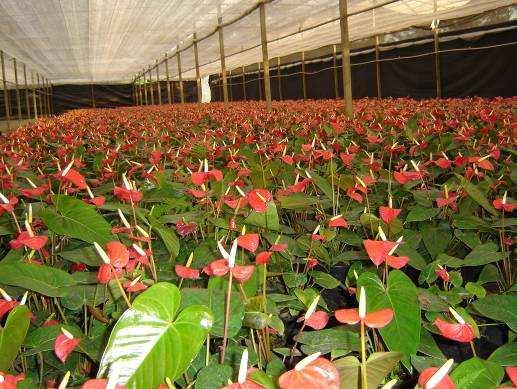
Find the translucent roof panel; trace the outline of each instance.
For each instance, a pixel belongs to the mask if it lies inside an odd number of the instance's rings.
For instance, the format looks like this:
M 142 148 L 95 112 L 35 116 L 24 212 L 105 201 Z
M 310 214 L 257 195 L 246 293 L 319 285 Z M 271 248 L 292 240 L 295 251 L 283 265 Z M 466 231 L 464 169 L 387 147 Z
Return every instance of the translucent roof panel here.
M 128 81 L 149 65 L 154 65 L 156 59 L 163 59 L 166 52 L 173 56 L 178 47 L 185 50 L 182 54 L 183 78 L 192 78 L 196 75 L 192 43 L 194 32 L 198 38 L 209 37 L 199 42 L 199 59 L 202 75 L 218 73 L 220 69 L 219 40 L 216 30 L 219 16 L 225 24 L 224 39 L 227 69 L 231 69 L 261 61 L 259 13 L 256 0 L 12 0 L 0 0 L 0 48 L 56 83 L 77 83 L 92 82 L 99 83 Z M 350 40 L 355 40 L 379 34 L 397 31 L 416 25 L 428 25 L 434 19 L 450 19 L 476 14 L 516 3 L 511 0 L 348 0 Z M 338 42 L 340 38 L 338 0 L 273 0 L 266 3 L 266 18 L 270 57 L 281 56 Z M 174 57 L 169 63 L 170 77 L 177 78 L 177 63 Z M 165 78 L 165 66 L 160 66 L 160 77 Z M 7 78 L 14 78 L 9 69 Z

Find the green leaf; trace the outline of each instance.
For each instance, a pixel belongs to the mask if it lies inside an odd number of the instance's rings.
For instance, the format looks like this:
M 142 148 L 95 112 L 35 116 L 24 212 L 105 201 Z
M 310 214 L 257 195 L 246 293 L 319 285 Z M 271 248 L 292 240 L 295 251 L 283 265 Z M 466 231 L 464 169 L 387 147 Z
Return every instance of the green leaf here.
M 78 248 L 71 250 L 56 253 L 62 258 L 71 262 L 78 263 L 83 263 L 89 266 L 99 266 L 102 264 L 102 260 L 96 251 L 92 244 L 91 246 L 87 246 Z
M 406 223 L 409 222 L 417 222 L 429 220 L 436 216 L 440 211 L 440 209 L 438 208 L 427 208 L 420 206 L 416 206 L 412 209 L 411 209 L 406 218 Z
M 504 369 L 494 363 L 475 357 L 461 363 L 450 375 L 451 379 L 456 385 L 457 389 L 465 389 L 480 388 L 487 389 L 496 388 L 502 381 L 504 374 Z
M 490 203 L 486 197 L 478 187 L 468 181 L 462 176 L 455 174 L 460 180 L 461 185 L 466 191 L 471 198 L 486 210 L 492 214 L 492 215 L 497 216 L 497 212 L 493 206 Z
M 409 260 L 408 264 L 412 267 L 416 269 L 421 271 L 427 266 L 427 262 L 417 250 L 411 247 L 407 244 L 402 244 L 397 250 L 397 254 L 401 256 L 408 256 Z
M 280 228 L 279 219 L 277 209 L 275 203 L 269 202 L 266 212 L 260 212 L 251 211 L 244 221 L 245 224 L 265 228 L 272 231 L 278 231 Z
M 478 236 L 476 232 L 469 232 L 463 231 L 459 229 L 455 229 L 454 232 L 455 237 L 458 239 L 470 248 L 472 249 L 481 244 L 482 243 Z
M 318 351 L 324 354 L 336 349 L 339 349 L 351 351 L 355 351 L 359 349 L 359 337 L 357 333 L 343 327 L 333 327 L 335 328 L 325 329 L 317 331 L 304 331 L 299 335 L 298 340 L 302 345 L 302 350 L 308 355 Z
M 214 322 L 211 331 L 211 335 L 219 337 L 223 337 L 225 314 L 225 291 L 220 289 L 212 288 L 205 289 L 199 288 L 183 288 L 181 292 L 182 296 L 182 308 L 194 305 L 204 305 L 210 308 L 213 314 Z M 244 306 L 237 292 L 232 294 L 230 309 L 230 320 L 228 328 L 228 336 L 231 337 L 235 336 L 241 328 L 244 315 Z
M 161 224 L 153 217 L 149 216 L 149 221 L 153 230 L 158 234 L 164 243 L 172 259 L 176 258 L 179 253 L 180 249 L 180 244 L 179 240 L 174 231 L 170 228 L 166 226 Z
M 319 271 L 310 271 L 309 274 L 314 280 L 315 283 L 326 289 L 333 289 L 339 286 L 340 282 L 335 278 L 331 275 L 327 273 Z
M 59 297 L 64 296 L 68 293 L 68 289 L 77 284 L 71 275 L 59 269 L 44 265 L 38 265 L 20 262 L 15 263 L 0 264 L 0 272 L 1 276 L 0 281 L 3 284 L 19 287 L 37 292 L 46 296 L 55 297 Z
M 29 312 L 27 306 L 17 306 L 9 313 L 4 327 L 0 327 L 0 371 L 6 372 L 12 365 L 25 338 L 30 323 L 29 316 Z
M 308 210 L 312 208 L 316 204 L 320 203 L 320 199 L 316 197 L 308 195 L 304 193 L 295 193 L 285 196 L 280 196 L 279 198 L 280 208 L 287 209 L 299 211 Z
M 386 289 L 376 274 L 369 272 L 362 273 L 357 281 L 358 287 L 364 286 L 367 298 L 367 312 L 373 312 L 383 308 L 392 308 L 394 315 L 392 322 L 385 327 L 379 330 L 380 333 L 389 350 L 404 353 L 404 358 L 403 363 L 408 367 L 411 365 L 409 359 L 411 354 L 415 354 L 420 343 L 420 331 L 421 327 L 420 310 L 420 306 L 418 300 L 418 290 L 409 277 L 399 270 L 392 270 L 389 274 Z
M 64 308 L 75 311 L 81 309 L 85 305 L 96 306 L 102 304 L 106 299 L 103 287 L 98 285 L 78 285 L 73 288 L 70 288 L 66 296 L 62 297 L 61 302 Z
M 475 301 L 471 304 L 481 315 L 497 321 L 505 322 L 509 326 L 512 331 L 517 332 L 517 310 L 514 308 L 517 307 L 517 295 L 490 295 L 486 297 Z
M 174 381 L 186 370 L 201 348 L 212 326 L 213 318 L 208 308 L 204 306 L 190 306 L 178 313 L 181 297 L 179 289 L 174 285 L 162 282 L 154 285 L 136 297 L 131 308 L 124 312 L 114 327 L 100 363 L 98 376 L 118 376 L 118 383 L 125 384 L 127 388 L 141 389 L 154 388 L 165 381 L 166 376 Z
M 92 244 L 95 241 L 100 244 L 104 244 L 114 239 L 109 223 L 98 213 L 94 207 L 77 198 L 64 195 L 53 195 L 52 200 L 58 212 L 49 207 L 41 208 L 39 214 L 46 226 L 54 233 L 82 240 Z
M 512 342 L 503 345 L 497 349 L 489 356 L 488 360 L 496 364 L 503 366 L 517 366 L 517 342 Z
M 288 288 L 294 288 L 303 285 L 307 282 L 307 277 L 305 273 L 283 273 L 282 277 L 285 283 Z
M 331 184 L 329 183 L 327 179 L 319 175 L 312 170 L 309 171 L 309 172 L 312 178 L 312 179 L 316 185 L 325 195 L 329 200 L 333 200 L 333 193 Z
M 498 245 L 492 242 L 488 242 L 477 246 L 466 256 L 463 262 L 463 266 L 478 266 L 497 261 L 504 259 L 505 255 L 504 253 L 498 252 Z
M 445 251 L 452 237 L 450 231 L 439 228 L 429 226 L 425 226 L 421 231 L 425 247 L 433 259 L 437 257 L 441 253 Z
M 211 365 L 207 366 L 200 370 L 197 376 L 195 384 L 195 389 L 214 389 L 223 387 L 228 384 L 228 380 L 232 378 L 233 370 L 231 366 L 218 364 L 216 365 Z

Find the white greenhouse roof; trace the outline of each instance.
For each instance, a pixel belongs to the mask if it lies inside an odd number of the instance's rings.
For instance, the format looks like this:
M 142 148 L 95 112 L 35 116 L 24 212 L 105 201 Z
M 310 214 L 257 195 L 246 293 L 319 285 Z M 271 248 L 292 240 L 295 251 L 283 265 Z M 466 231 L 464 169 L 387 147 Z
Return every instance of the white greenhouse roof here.
M 259 0 L 0 0 L 0 49 L 56 83 L 99 83 L 128 81 L 157 59 L 163 59 L 165 52 L 173 56 L 179 45 L 184 79 L 195 77 L 192 41 L 195 32 L 199 41 L 198 46 L 201 75 L 218 73 L 220 69 L 218 35 L 216 31 L 219 15 L 226 25 L 223 30 L 227 70 L 261 61 L 259 12 L 257 6 Z M 515 4 L 513 0 L 348 0 L 350 38 L 352 41 L 375 35 L 401 30 L 416 25 L 429 25 L 433 19 L 449 19 L 467 16 Z M 266 15 L 268 46 L 270 58 L 313 49 L 340 41 L 339 14 L 338 0 L 266 0 Z M 168 61 L 171 77 L 177 76 L 177 64 L 174 58 Z M 12 63 L 6 60 L 7 80 L 13 80 Z M 165 68 L 162 63 L 159 69 L 161 76 L 165 76 Z

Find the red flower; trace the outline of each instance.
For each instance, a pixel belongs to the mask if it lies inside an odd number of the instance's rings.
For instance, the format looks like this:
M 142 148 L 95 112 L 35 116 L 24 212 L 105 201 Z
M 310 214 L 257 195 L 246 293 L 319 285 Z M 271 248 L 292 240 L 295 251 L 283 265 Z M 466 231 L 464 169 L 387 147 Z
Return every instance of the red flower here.
M 194 269 L 186 266 L 180 265 L 175 265 L 175 271 L 178 276 L 182 278 L 194 280 L 200 278 L 200 273 L 198 269 Z
M 103 196 L 97 196 L 99 197 L 90 198 L 86 198 L 85 201 L 90 204 L 97 206 L 95 207 L 100 207 L 104 205 L 106 200 L 107 199 Z
M 13 212 L 14 208 L 14 207 L 18 202 L 18 198 L 14 196 L 12 196 L 8 199 L 2 199 L 2 201 L 0 201 L 0 216 L 5 212 L 9 212 L 7 213 Z
M 55 341 L 54 346 L 54 351 L 59 360 L 64 363 L 75 348 L 80 342 L 80 339 L 76 338 L 66 330 L 62 329 L 63 333 L 58 336 Z
M 107 264 L 101 264 L 98 270 L 97 275 L 97 279 L 99 283 L 103 284 L 107 284 L 110 280 L 114 278 L 114 276 L 112 273 L 112 269 L 111 265 Z
M 237 238 L 237 242 L 238 246 L 247 250 L 253 253 L 257 250 L 259 243 L 260 239 L 259 234 L 253 233 L 249 233 L 251 234 L 246 234 L 242 235 Z
M 247 193 L 247 199 L 251 207 L 257 212 L 267 212 L 268 204 L 272 199 L 271 193 L 265 189 L 254 189 Z
M 366 314 L 364 320 L 365 325 L 371 328 L 382 328 L 389 324 L 393 318 L 393 311 L 389 308 L 385 308 L 374 312 Z M 341 309 L 334 312 L 335 317 L 339 322 L 347 324 L 358 324 L 361 320 L 359 314 L 359 310 L 356 308 L 352 308 L 350 309 Z
M 137 203 L 142 200 L 142 193 L 139 191 L 131 189 L 128 189 L 124 187 L 115 186 L 113 192 L 114 196 L 115 196 L 121 201 L 123 201 L 128 203 L 133 202 L 133 203 Z
M 398 209 L 384 206 L 380 206 L 379 209 L 379 214 L 382 220 L 387 224 L 391 224 L 393 220 L 397 218 L 401 211 L 401 209 Z
M 276 243 L 272 245 L 271 246 L 269 250 L 275 252 L 281 252 L 287 249 L 288 248 L 288 244 L 284 243 Z
M 517 367 L 515 366 L 509 366 L 505 368 L 505 370 L 513 385 L 517 387 Z
M 63 175 L 60 173 L 63 178 L 71 183 L 79 189 L 83 190 L 87 187 L 85 179 L 81 174 L 72 168 L 71 168 Z
M 0 381 L 1 379 L 0 385 L 0 389 L 16 389 L 17 387 L 17 383 L 23 380 L 24 380 L 25 377 L 23 373 L 21 373 L 15 376 L 0 371 Z
M 514 203 L 506 203 L 504 200 L 506 199 L 495 199 L 493 202 L 494 209 L 495 208 L 499 210 L 504 210 L 504 212 L 506 212 L 510 213 L 514 211 L 516 207 L 516 204 Z
M 20 192 L 23 196 L 28 197 L 39 197 L 45 193 L 48 189 L 48 185 L 42 185 L 40 186 L 35 188 L 31 188 L 21 189 Z
M 136 292 L 144 290 L 148 288 L 148 286 L 138 281 L 137 282 L 133 281 L 129 281 L 123 284 L 124 289 L 129 292 Z
M 279 378 L 279 385 L 281 389 L 300 389 L 304 388 L 317 389 L 339 389 L 340 385 L 339 373 L 335 366 L 329 360 L 322 358 L 318 358 L 320 353 L 317 353 L 305 358 L 296 365 L 295 368 L 284 373 Z
M 342 215 L 338 215 L 331 218 L 328 223 L 328 227 L 331 228 L 335 228 L 339 227 L 348 228 L 348 224 L 346 220 L 344 219 Z
M 82 385 L 81 389 L 106 389 L 108 383 L 108 379 L 91 379 L 87 381 Z M 117 384 L 116 384 L 114 388 L 115 389 L 125 389 L 125 385 Z
M 442 267 L 439 268 L 435 270 L 435 274 L 443 280 L 443 281 L 448 282 L 450 281 L 450 276 L 446 269 Z
M 400 269 L 406 265 L 409 261 L 409 257 L 405 256 L 399 256 L 387 255 L 386 257 L 386 261 L 387 265 L 391 267 L 396 269 Z
M 329 318 L 328 314 L 324 311 L 317 311 L 312 314 L 311 314 L 309 318 L 305 319 L 305 325 L 306 325 L 316 330 L 319 330 L 325 328 L 328 322 Z
M 426 385 L 431 378 L 439 369 L 438 367 L 430 367 L 423 370 L 420 375 L 418 381 L 418 385 L 423 389 L 427 389 L 428 387 Z M 431 389 L 456 389 L 456 386 L 448 375 L 446 375 Z
M 0 299 L 0 320 L 2 320 L 3 316 L 9 312 L 15 307 L 19 305 L 18 301 L 12 300 L 8 300 Z
M 254 266 L 252 265 L 246 265 L 242 266 L 240 265 L 236 265 L 229 271 L 231 271 L 233 276 L 239 283 L 243 283 L 247 281 L 251 278 L 252 275 L 254 270 Z
M 364 240 L 363 243 L 369 257 L 376 266 L 380 265 L 384 262 L 391 251 L 396 247 L 397 243 L 389 241 L 385 241 L 381 240 L 380 241 L 372 240 Z
M 267 251 L 263 251 L 265 252 L 258 253 L 255 258 L 255 261 L 257 265 L 265 264 L 269 263 L 271 257 L 273 253 L 274 252 Z
M 464 322 L 462 323 L 453 323 L 447 322 L 439 318 L 435 319 L 434 324 L 438 329 L 443 337 L 459 342 L 466 343 L 472 341 L 475 335 L 471 325 Z
M 453 162 L 450 160 L 442 157 L 435 161 L 434 163 L 442 169 L 447 169 L 451 166 Z
M 182 220 L 179 220 L 176 224 L 176 230 L 180 236 L 184 237 L 193 233 L 196 231 L 197 227 L 196 223 L 192 222 L 186 223 Z
M 106 244 L 106 253 L 110 259 L 111 264 L 116 268 L 122 268 L 128 264 L 129 258 L 129 251 L 126 246 L 121 243 L 117 241 L 111 241 Z
M 33 236 L 27 231 L 22 231 L 16 239 L 10 241 L 10 246 L 14 249 L 18 249 L 22 247 L 27 247 L 33 250 L 38 250 L 42 249 L 48 240 L 48 236 Z
M 210 276 L 222 276 L 226 275 L 230 270 L 233 277 L 240 283 L 244 283 L 252 276 L 254 269 L 254 265 L 235 265 L 232 269 L 228 265 L 228 261 L 225 259 L 220 259 L 212 262 L 203 268 L 203 272 Z

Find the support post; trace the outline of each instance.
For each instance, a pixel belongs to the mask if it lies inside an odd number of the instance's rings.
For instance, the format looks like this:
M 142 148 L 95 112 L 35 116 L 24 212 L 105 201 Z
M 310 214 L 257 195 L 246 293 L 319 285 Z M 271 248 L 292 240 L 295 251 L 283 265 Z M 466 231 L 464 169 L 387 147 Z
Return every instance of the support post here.
M 278 83 L 278 87 L 279 101 L 283 100 L 282 87 L 281 65 L 281 61 L 280 57 L 277 57 L 277 71 Z
M 55 111 L 54 110 L 53 93 L 53 85 L 51 81 L 50 84 L 50 100 L 51 114 L 54 114 Z
M 353 118 L 352 93 L 351 76 L 350 53 L 350 46 L 348 26 L 348 21 L 347 0 L 339 0 L 340 22 L 341 35 L 342 53 L 343 86 L 344 90 L 344 100 L 346 113 L 349 118 Z
M 242 66 L 242 80 L 243 94 L 243 98 L 245 102 L 247 100 L 246 87 L 245 70 L 245 66 Z
M 222 21 L 222 17 L 219 17 L 218 20 L 219 43 L 220 53 L 220 58 L 222 78 L 223 100 L 226 104 L 228 101 L 228 93 L 227 84 L 226 67 L 225 60 L 224 43 L 223 32 Z
M 202 96 L 201 81 L 199 63 L 198 51 L 197 38 L 197 34 L 195 33 L 194 32 L 193 39 L 194 56 L 195 64 L 196 77 L 197 97 L 198 103 L 202 103 Z
M 338 75 L 337 56 L 337 49 L 335 43 L 333 46 L 333 71 L 334 87 L 334 91 L 335 99 L 339 99 L 339 90 Z
M 262 93 L 261 70 L 261 64 L 259 61 L 258 66 L 258 79 L 259 97 L 259 101 L 262 101 L 263 97 Z
M 161 89 L 159 71 L 159 64 L 157 59 L 156 62 L 156 72 L 157 84 L 157 88 L 158 104 L 160 105 L 162 104 Z
M 0 50 L 0 57 L 2 76 L 2 83 L 4 94 L 4 101 L 6 117 L 7 125 L 7 129 L 9 130 L 11 129 L 10 124 L 10 120 L 11 116 L 10 115 L 9 96 L 9 92 L 7 88 L 7 83 L 6 78 L 5 67 L 4 52 Z
M 264 90 L 267 110 L 271 112 L 272 106 L 271 89 L 270 78 L 267 39 L 266 18 L 266 14 L 265 3 L 261 1 L 260 6 L 260 21 L 261 39 L 262 55 L 264 74 Z
M 439 32 L 438 27 L 437 25 L 434 29 L 434 42 L 435 60 L 435 64 L 436 86 L 436 97 L 440 100 L 442 95 L 441 80 L 441 73 L 440 62 L 439 49 L 440 51 L 439 44 Z
M 93 108 L 96 108 L 96 106 L 94 92 L 93 84 L 90 84 L 91 96 L 91 103 Z
M 19 87 L 18 78 L 18 68 L 16 58 L 13 57 L 13 63 L 15 82 L 16 94 L 17 106 L 18 120 L 21 126 L 22 115 L 21 110 L 21 100 Z
M 301 56 L 302 75 L 302 83 L 303 95 L 303 99 L 306 100 L 307 98 L 306 82 L 305 69 L 305 53 L 306 52 L 302 51 Z
M 145 105 L 148 105 L 149 100 L 148 97 L 147 82 L 145 68 L 142 73 L 143 81 L 143 88 Z
M 50 115 L 52 114 L 51 105 L 51 104 L 50 85 L 49 87 L 50 83 L 48 79 L 45 80 L 46 84 L 46 92 L 48 108 L 48 114 Z
M 181 54 L 179 50 L 178 49 L 176 56 L 177 56 L 178 76 L 179 87 L 180 95 L 180 101 L 182 105 L 184 102 L 184 92 L 182 78 L 181 58 Z
M 33 103 L 34 113 L 34 117 L 37 121 L 38 117 L 37 97 L 36 95 L 36 86 L 33 72 L 31 72 L 31 83 L 32 87 Z
M 377 92 L 377 96 L 379 99 L 382 97 L 381 88 L 381 79 L 380 58 L 380 53 L 379 44 L 380 38 L 379 40 L 379 35 L 375 35 L 375 53 L 376 73 Z
M 39 73 L 36 73 L 37 77 L 37 88 L 38 102 L 38 106 L 40 114 L 40 116 L 45 116 L 45 113 L 43 109 L 42 99 L 41 86 L 40 81 L 40 77 Z
M 31 113 L 30 106 L 29 91 L 27 81 L 27 77 L 26 66 L 24 62 L 23 66 L 23 70 L 24 84 L 25 97 L 26 109 L 27 119 L 30 119 L 30 111 Z
M 151 105 L 153 105 L 155 104 L 154 99 L 154 92 L 152 82 L 152 77 L 151 68 L 150 66 L 148 67 L 149 83 L 150 95 L 151 101 Z
M 168 61 L 168 55 L 169 54 L 165 53 L 165 64 L 166 78 L 167 100 L 170 105 L 172 102 L 171 98 L 170 77 Z

